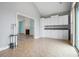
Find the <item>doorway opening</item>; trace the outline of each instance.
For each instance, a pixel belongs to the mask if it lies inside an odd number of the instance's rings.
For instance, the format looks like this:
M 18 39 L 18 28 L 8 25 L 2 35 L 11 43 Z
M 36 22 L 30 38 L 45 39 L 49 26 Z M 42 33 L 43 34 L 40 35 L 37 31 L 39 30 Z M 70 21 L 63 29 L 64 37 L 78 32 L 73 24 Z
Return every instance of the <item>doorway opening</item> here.
M 30 39 L 29 40 L 34 38 L 34 20 L 28 17 L 21 15 L 17 15 L 17 20 L 18 24 L 17 22 L 18 28 L 17 26 L 18 30 L 18 40 L 17 38 L 18 45 L 20 41 L 21 42 L 24 40 Z

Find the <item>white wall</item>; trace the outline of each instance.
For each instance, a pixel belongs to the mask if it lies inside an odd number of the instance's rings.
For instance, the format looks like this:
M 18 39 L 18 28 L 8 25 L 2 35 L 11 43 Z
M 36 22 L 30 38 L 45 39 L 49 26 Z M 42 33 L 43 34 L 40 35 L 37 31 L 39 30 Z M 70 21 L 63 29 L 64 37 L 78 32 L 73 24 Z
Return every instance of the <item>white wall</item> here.
M 18 21 L 24 21 L 25 20 L 24 17 L 25 16 L 17 15 Z
M 57 16 L 53 16 L 49 18 L 41 18 L 40 21 L 40 37 L 46 37 L 50 38 L 63 39 L 68 39 L 68 30 L 45 30 L 44 27 L 46 25 L 68 25 L 68 15 L 61 16 L 55 15 Z
M 25 29 L 29 29 L 30 27 L 30 19 L 25 17 Z
M 23 32 L 21 32 L 21 33 L 25 33 L 25 17 L 20 15 L 17 15 L 17 20 L 18 20 L 18 28 L 21 27 L 19 26 L 19 22 L 23 22 L 23 25 L 24 25 L 22 29 L 23 29 Z M 18 31 L 20 30 L 18 29 Z M 20 32 L 19 33 L 20 33 Z
M 16 16 L 17 12 L 21 13 L 25 15 L 34 19 L 35 23 L 35 27 L 34 26 L 35 30 L 34 32 L 36 33 L 34 33 L 36 37 L 37 36 L 39 35 L 39 30 L 38 29 L 40 28 L 35 28 L 40 26 L 39 25 L 38 23 L 40 22 L 38 22 L 40 17 L 38 12 L 35 7 L 34 7 L 32 3 L 28 2 L 29 3 L 13 3 L 9 2 L 11 3 L 7 2 L 2 3 L 4 2 L 0 2 L 0 48 L 4 48 L 4 47 L 8 46 L 9 42 L 9 36 L 11 33 L 10 34 L 11 31 L 10 26 L 11 28 L 11 24 L 16 24 L 17 23 L 16 18 Z M 16 32 L 17 30 L 16 35 L 18 31 L 18 27 L 15 28 L 17 28 Z M 18 25 L 17 24 L 17 26 L 18 26 Z
M 71 11 L 71 43 L 74 47 L 75 43 L 75 11 L 74 7 Z
M 76 21 L 75 18 L 75 8 L 74 8 L 76 4 L 76 2 L 73 2 L 70 14 L 71 24 L 71 43 L 74 47 L 75 45 L 75 37 L 76 39 L 75 34 L 75 30 L 76 32 L 75 25 L 76 24 L 75 21 Z
M 34 20 L 32 19 L 30 19 L 30 35 L 34 35 Z
M 4 4 L 0 3 L 0 48 L 3 48 L 8 46 L 9 42 L 9 36 L 11 33 L 11 29 L 10 31 L 11 27 L 11 24 L 15 24 L 16 17 L 15 10 L 12 10 L 12 7 L 14 6 L 9 5 L 9 6 L 6 4 Z

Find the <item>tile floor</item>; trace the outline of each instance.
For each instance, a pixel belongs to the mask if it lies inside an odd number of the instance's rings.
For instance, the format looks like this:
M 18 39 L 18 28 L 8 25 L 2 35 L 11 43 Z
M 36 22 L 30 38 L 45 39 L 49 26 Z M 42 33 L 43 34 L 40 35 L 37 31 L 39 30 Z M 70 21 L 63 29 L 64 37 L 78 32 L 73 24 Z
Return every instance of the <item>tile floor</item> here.
M 64 40 L 53 39 L 47 38 L 34 39 L 30 36 L 31 37 L 28 36 L 23 35 L 19 36 L 18 40 L 18 44 L 17 48 L 13 49 L 8 49 L 0 52 L 0 56 L 3 57 L 77 57 L 78 56 L 76 50 L 75 51 L 74 47 L 71 46 L 68 41 Z

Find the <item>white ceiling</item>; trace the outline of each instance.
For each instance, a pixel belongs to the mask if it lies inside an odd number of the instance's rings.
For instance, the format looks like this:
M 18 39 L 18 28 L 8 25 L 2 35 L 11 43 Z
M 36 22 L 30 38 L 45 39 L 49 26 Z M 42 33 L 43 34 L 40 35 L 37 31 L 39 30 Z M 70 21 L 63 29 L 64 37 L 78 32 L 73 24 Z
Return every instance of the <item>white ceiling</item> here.
M 41 16 L 45 16 L 43 17 L 48 16 L 54 14 L 65 12 L 69 11 L 71 7 L 71 3 L 69 2 L 34 2 L 34 3 L 39 11 Z

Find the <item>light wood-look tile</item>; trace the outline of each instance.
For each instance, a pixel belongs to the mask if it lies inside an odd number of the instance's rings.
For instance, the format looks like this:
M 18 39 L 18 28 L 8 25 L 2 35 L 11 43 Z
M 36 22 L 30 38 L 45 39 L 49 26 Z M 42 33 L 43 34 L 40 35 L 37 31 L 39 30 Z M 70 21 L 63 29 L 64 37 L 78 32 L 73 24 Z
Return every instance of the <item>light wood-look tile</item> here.
M 28 36 L 22 35 L 18 37 L 18 44 L 17 48 L 13 49 L 8 49 L 0 52 L 0 56 L 3 57 L 65 57 L 63 56 L 68 57 L 76 57 L 77 55 L 77 53 L 75 49 L 70 45 L 68 41 L 64 40 L 53 39 L 47 38 L 34 39 L 30 36 L 31 37 Z

